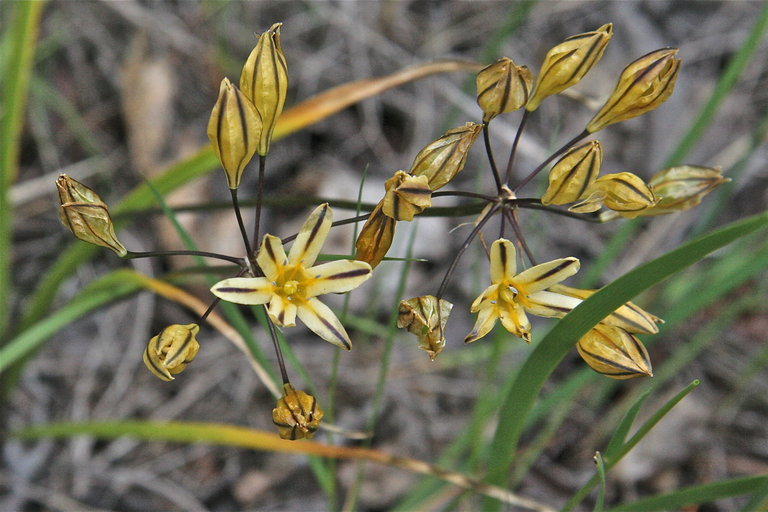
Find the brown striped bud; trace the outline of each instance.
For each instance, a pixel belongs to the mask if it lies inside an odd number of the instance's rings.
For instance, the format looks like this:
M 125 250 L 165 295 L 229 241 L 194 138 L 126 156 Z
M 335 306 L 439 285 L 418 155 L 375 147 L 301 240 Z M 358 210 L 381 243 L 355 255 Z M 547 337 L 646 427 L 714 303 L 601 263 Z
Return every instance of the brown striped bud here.
M 283 396 L 277 401 L 277 407 L 273 409 L 273 423 L 277 426 L 279 435 L 283 439 L 294 440 L 311 438 L 318 429 L 324 414 L 318 405 L 315 397 L 300 390 L 295 390 L 291 384 L 287 383 L 283 385 Z
M 397 323 L 398 328 L 405 328 L 411 333 L 417 336 L 419 343 L 418 347 L 426 352 L 432 361 L 445 347 L 445 336 L 444 329 L 452 308 L 453 304 L 443 299 L 438 299 L 434 296 L 428 295 L 401 301 L 399 307 Z
M 611 124 L 632 118 L 643 114 L 656 108 L 670 97 L 673 91 L 681 60 L 675 58 L 678 52 L 677 48 L 663 48 L 650 53 L 634 61 L 624 69 L 613 92 L 604 105 L 587 125 L 586 130 L 593 133 Z
M 603 175 L 595 181 L 588 191 L 589 196 L 583 201 L 568 209 L 574 212 L 586 213 L 595 211 L 604 206 L 626 218 L 633 218 L 639 215 L 641 211 L 654 205 L 656 200 L 652 190 L 643 180 L 634 174 L 627 172 Z
M 242 70 L 240 81 L 240 88 L 245 95 L 254 105 L 261 119 L 263 128 L 259 135 L 258 148 L 259 155 L 264 156 L 268 153 L 273 131 L 277 121 L 282 112 L 287 93 L 288 81 L 286 60 L 282 51 L 280 41 L 280 28 L 283 23 L 274 23 L 271 28 L 259 36 L 257 44 L 249 56 Z
M 581 357 L 593 370 L 608 377 L 619 380 L 653 375 L 650 361 L 647 351 L 639 339 L 621 328 L 608 325 L 598 324 L 579 340 L 577 344 L 577 350 Z
M 251 102 L 225 77 L 221 82 L 219 95 L 210 117 L 207 129 L 208 136 L 225 172 L 230 189 L 238 189 L 243 171 L 252 158 L 257 148 L 262 127 L 258 113 Z
M 196 336 L 199 331 L 199 326 L 195 324 L 182 325 L 174 324 L 165 328 L 150 340 L 144 352 L 143 360 L 148 369 L 156 376 L 165 381 L 175 380 L 173 375 L 181 373 L 194 358 L 198 352 L 199 346 Z
M 421 213 L 426 208 L 431 207 L 431 193 L 426 176 L 410 176 L 401 170 L 396 172 L 394 176 L 385 182 L 386 193 L 384 198 L 382 211 L 387 216 L 397 220 L 413 221 L 414 215 Z
M 579 82 L 587 73 L 601 58 L 608 43 L 612 36 L 612 24 L 608 23 L 593 31 L 571 36 L 548 52 L 541 67 L 535 88 L 526 106 L 527 111 L 533 111 L 537 109 L 543 99 L 551 95 L 557 94 Z
M 426 176 L 431 190 L 436 191 L 452 180 L 464 167 L 469 150 L 482 129 L 482 125 L 469 122 L 464 125 L 447 131 L 444 135 L 424 147 L 417 155 L 408 173 L 414 176 Z
M 487 123 L 499 114 L 514 111 L 524 106 L 528 100 L 532 84 L 532 74 L 526 66 L 517 66 L 511 59 L 504 57 L 481 70 L 476 77 L 477 101 L 483 112 L 483 122 Z
M 382 200 L 376 206 L 363 226 L 356 241 L 356 249 L 355 260 L 367 262 L 372 268 L 377 266 L 384 258 L 392 243 L 395 232 L 396 220 L 388 216 L 383 213 L 383 207 L 384 201 Z
M 122 258 L 128 251 L 118 240 L 115 233 L 113 223 L 107 206 L 93 190 L 63 173 L 57 180 L 56 184 L 60 202 L 59 215 L 61 221 L 79 240 L 111 249 Z
M 660 215 L 689 209 L 699 204 L 703 197 L 722 184 L 731 180 L 722 176 L 721 169 L 689 165 L 681 165 L 662 170 L 654 176 L 648 183 L 658 200 L 656 204 L 640 212 L 642 216 Z
M 551 168 L 549 175 L 549 185 L 541 200 L 542 204 L 547 205 L 551 204 L 560 205 L 574 202 L 585 197 L 589 188 L 595 181 L 599 173 L 602 161 L 602 150 L 599 141 L 593 140 L 572 148 Z

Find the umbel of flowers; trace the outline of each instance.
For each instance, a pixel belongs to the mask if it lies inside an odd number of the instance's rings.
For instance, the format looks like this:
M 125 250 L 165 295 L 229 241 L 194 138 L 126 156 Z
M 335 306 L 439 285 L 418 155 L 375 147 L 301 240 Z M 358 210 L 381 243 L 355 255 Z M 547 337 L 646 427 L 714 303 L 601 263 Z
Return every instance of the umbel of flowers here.
M 355 259 L 316 263 L 324 241 L 333 225 L 359 220 L 355 218 L 334 222 L 329 204 L 318 205 L 296 235 L 281 240 L 272 234 L 261 235 L 261 214 L 266 163 L 275 126 L 283 109 L 288 85 L 287 65 L 280 43 L 280 22 L 263 33 L 243 66 L 238 86 L 224 77 L 206 131 L 223 169 L 244 247 L 244 257 L 197 251 L 132 252 L 118 240 L 107 206 L 93 190 L 64 174 L 57 179 L 61 221 L 80 240 L 108 248 L 123 258 L 177 255 L 195 255 L 223 260 L 239 266 L 236 276 L 217 282 L 210 290 L 216 298 L 195 323 L 168 325 L 149 341 L 142 357 L 151 374 L 170 382 L 192 362 L 201 347 L 196 335 L 219 300 L 264 307 L 283 382 L 283 393 L 273 412 L 273 421 L 283 439 L 311 438 L 324 416 L 315 398 L 291 385 L 276 336 L 276 329 L 294 327 L 297 319 L 323 339 L 347 351 L 353 348 L 351 338 L 333 311 L 318 298 L 325 294 L 350 292 L 368 279 L 390 249 L 398 222 L 411 221 L 441 197 L 466 197 L 480 201 L 481 210 L 468 237 L 456 254 L 436 293 L 401 301 L 397 324 L 417 337 L 420 346 L 433 360 L 446 346 L 447 321 L 454 305 L 443 297 L 460 257 L 492 219 L 499 219 L 499 236 L 489 248 L 490 284 L 468 309 L 478 317 L 463 341 L 471 343 L 485 337 L 497 324 L 528 343 L 533 339 L 529 315 L 560 319 L 594 292 L 561 284 L 579 270 L 580 261 L 570 256 L 538 264 L 518 222 L 520 211 L 531 208 L 592 222 L 604 222 L 621 217 L 654 216 L 692 208 L 725 180 L 719 169 L 686 164 L 661 170 L 647 182 L 632 172 L 601 173 L 604 147 L 590 136 L 607 126 L 654 110 L 672 94 L 680 64 L 676 49 L 662 48 L 640 57 L 625 68 L 606 102 L 580 132 L 520 179 L 514 179 L 517 145 L 530 118 L 548 97 L 561 93 L 584 78 L 599 61 L 613 35 L 611 23 L 567 38 L 548 52 L 536 78 L 528 68 L 504 56 L 477 74 L 477 100 L 482 113 L 477 122 L 465 122 L 423 147 L 406 171 L 398 170 L 384 184 L 384 197 L 367 216 L 356 243 Z M 614 311 L 574 344 L 587 365 L 608 377 L 622 379 L 653 374 L 648 354 L 637 335 L 658 333 L 661 320 L 630 302 Z M 440 191 L 463 171 L 469 153 L 481 133 L 496 191 L 488 194 L 471 191 Z M 490 123 L 499 116 L 522 109 L 523 113 L 505 168 L 498 167 L 490 144 Z M 258 154 L 258 177 L 251 237 L 248 233 L 237 198 L 242 175 Z M 520 190 L 548 167 L 548 185 L 542 197 L 520 197 Z

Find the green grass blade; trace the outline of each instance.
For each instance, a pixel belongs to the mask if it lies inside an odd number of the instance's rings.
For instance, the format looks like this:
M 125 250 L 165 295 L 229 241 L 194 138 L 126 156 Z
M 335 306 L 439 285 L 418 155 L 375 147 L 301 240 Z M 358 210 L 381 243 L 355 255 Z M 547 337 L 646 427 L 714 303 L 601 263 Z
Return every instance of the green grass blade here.
M 757 489 L 749 500 L 740 510 L 740 512 L 748 512 L 768 510 L 768 478 L 766 478 L 763 484 Z
M 651 390 L 646 390 L 634 403 L 625 414 L 618 426 L 615 430 L 609 442 L 605 451 L 605 457 L 613 461 L 616 455 L 624 444 L 627 435 L 642 405 L 649 395 Z
M 597 474 L 599 477 L 599 492 L 594 509 L 594 512 L 602 512 L 604 508 L 605 495 L 606 491 L 606 471 L 604 461 L 599 451 L 595 453 L 594 459 L 597 467 Z

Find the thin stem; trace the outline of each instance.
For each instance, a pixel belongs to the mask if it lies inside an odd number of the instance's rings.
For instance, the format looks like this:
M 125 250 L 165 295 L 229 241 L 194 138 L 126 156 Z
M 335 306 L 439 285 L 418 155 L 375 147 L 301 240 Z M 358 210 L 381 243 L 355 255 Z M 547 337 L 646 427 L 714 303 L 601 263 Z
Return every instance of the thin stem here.
M 212 258 L 223 260 L 240 265 L 240 266 L 244 265 L 244 259 L 210 252 L 191 250 L 172 250 L 170 251 L 159 251 L 137 252 L 130 251 L 123 257 L 127 259 L 134 259 L 152 257 L 184 255 L 197 256 Z
M 368 219 L 371 213 L 367 213 L 353 217 L 336 221 L 331 224 L 332 227 L 360 222 Z M 281 240 L 281 243 L 285 244 L 291 242 L 297 238 L 298 234 L 294 234 Z
M 205 312 L 201 315 L 198 321 L 198 324 L 201 324 L 205 322 L 207 318 L 210 314 L 215 308 L 221 300 L 219 297 L 216 297 L 208 307 Z
M 584 138 L 591 134 L 585 130 L 584 131 L 567 142 L 561 148 L 556 151 L 536 168 L 518 184 L 514 187 L 513 191 L 516 192 L 522 188 L 553 160 L 572 146 Z
M 526 125 L 530 112 L 527 110 L 525 110 L 523 115 L 519 126 L 511 149 L 510 154 L 505 173 L 504 181 L 508 186 L 510 183 L 514 161 L 519 141 Z
M 534 202 L 519 202 L 522 200 L 516 200 L 515 203 L 517 207 L 527 209 L 532 209 L 544 211 L 558 215 L 576 219 L 587 222 L 596 223 L 603 223 L 603 222 L 598 215 L 588 214 L 581 214 L 559 209 L 553 207 L 542 205 L 537 198 Z
M 502 214 L 501 218 L 500 227 L 499 238 L 505 238 L 505 232 L 506 216 Z
M 246 250 L 246 255 L 250 255 L 251 250 L 251 246 L 246 232 L 241 213 L 238 201 L 237 194 L 237 189 L 230 189 L 233 207 L 236 215 L 237 221 Z
M 504 214 L 509 220 L 512 227 L 515 232 L 516 237 L 518 241 L 522 247 L 532 265 L 537 265 L 536 261 L 532 254 L 532 253 L 523 236 L 522 231 L 517 220 L 514 212 L 509 210 L 504 210 Z
M 288 377 L 282 352 L 279 343 L 275 325 L 273 323 L 268 313 L 266 304 L 263 307 L 273 344 L 275 350 L 283 384 L 289 384 L 290 382 Z
M 260 234 L 260 223 L 263 200 L 263 193 L 265 172 L 266 160 L 266 155 L 263 156 L 259 155 L 259 167 L 255 208 L 254 234 L 253 245 L 250 250 L 250 254 L 255 254 L 258 249 Z
M 432 195 L 433 198 L 438 197 L 466 197 L 473 198 L 482 199 L 486 201 L 494 201 L 496 197 L 474 192 L 464 191 L 440 191 L 438 192 L 433 192 Z
M 483 133 L 486 151 L 489 161 L 496 185 L 497 191 L 501 194 L 501 187 L 502 183 L 499 174 L 492 151 L 489 132 L 489 123 L 484 121 L 483 128 Z

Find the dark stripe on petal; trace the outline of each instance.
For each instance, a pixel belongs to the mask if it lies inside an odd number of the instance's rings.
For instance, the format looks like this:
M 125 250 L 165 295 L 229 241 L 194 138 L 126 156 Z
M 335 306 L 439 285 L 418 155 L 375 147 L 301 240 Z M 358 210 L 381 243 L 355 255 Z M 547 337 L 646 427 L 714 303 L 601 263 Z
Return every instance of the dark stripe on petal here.
M 215 288 L 215 292 L 226 293 L 251 293 L 256 291 L 252 288 L 230 287 Z
M 535 281 L 540 281 L 550 276 L 555 274 L 568 267 L 575 263 L 575 260 L 567 260 L 560 264 L 556 267 L 541 275 L 537 277 Z
M 362 276 L 370 274 L 370 270 L 366 268 L 359 268 L 361 269 L 356 269 L 332 275 L 320 277 L 322 278 L 331 280 Z
M 306 247 L 310 246 L 312 242 L 315 238 L 321 226 L 326 215 L 328 210 L 327 204 L 323 206 L 321 211 L 318 216 L 317 220 L 313 226 L 310 234 L 305 243 L 305 251 Z

